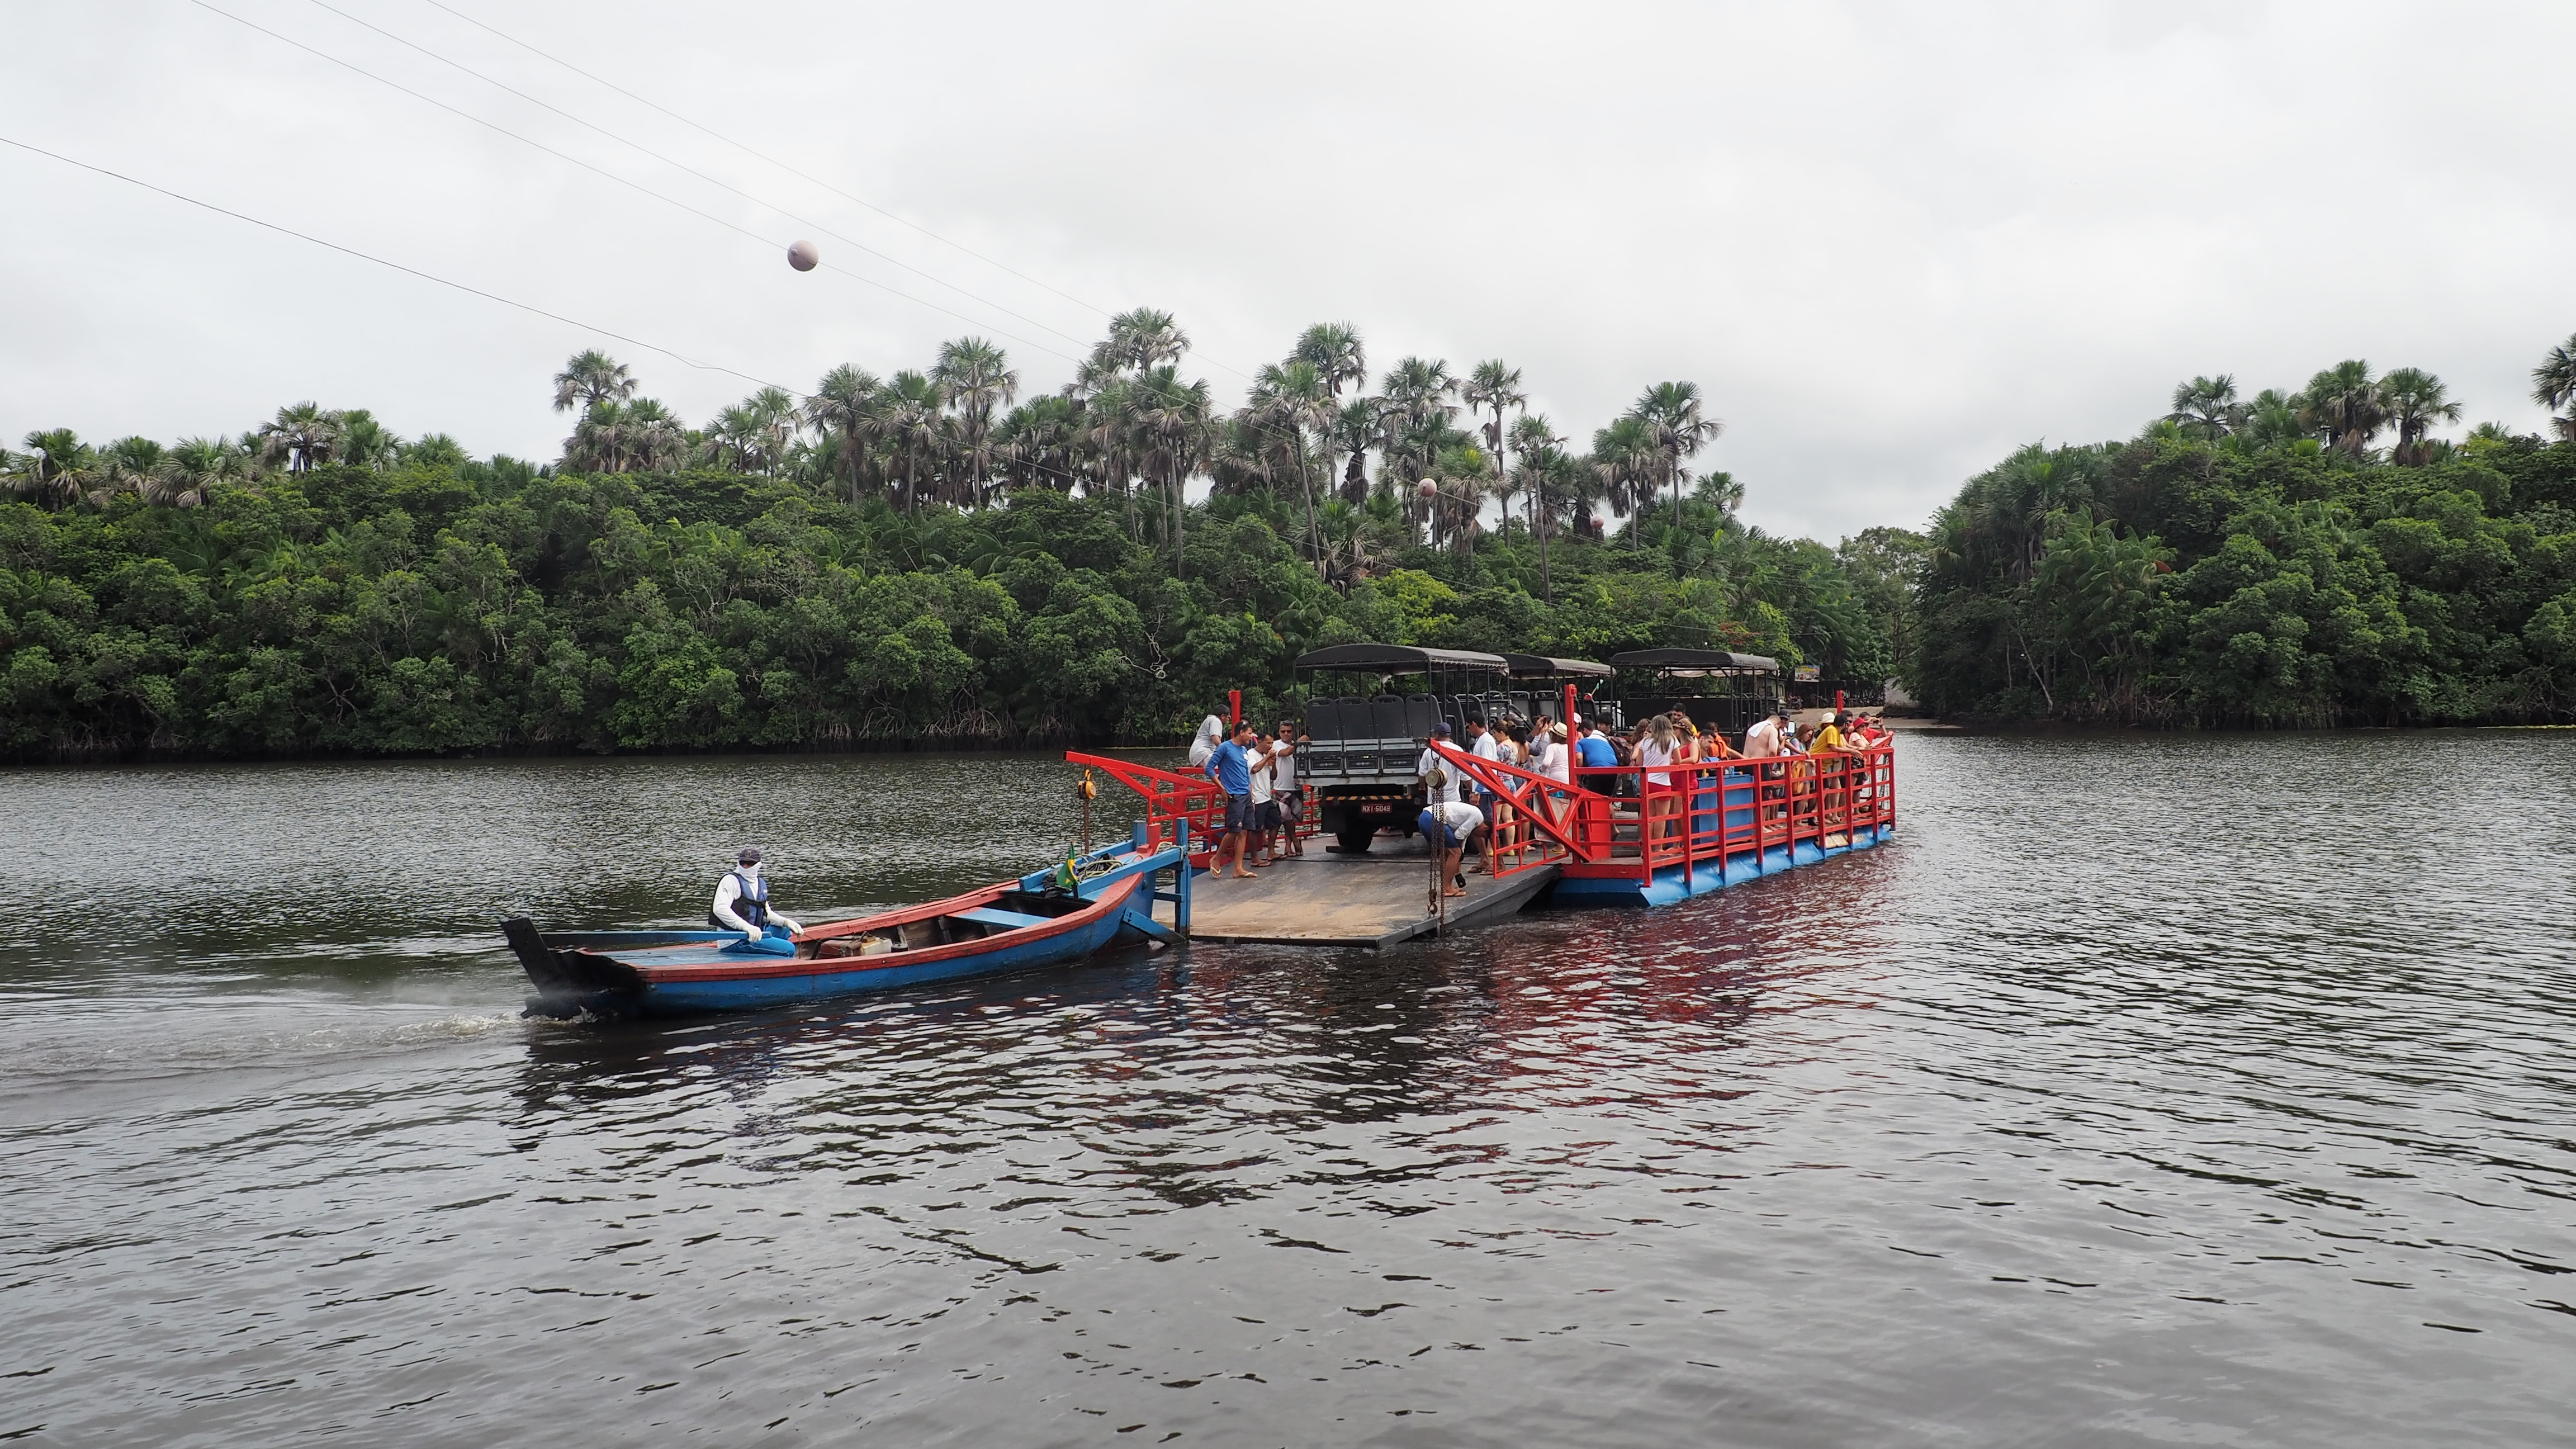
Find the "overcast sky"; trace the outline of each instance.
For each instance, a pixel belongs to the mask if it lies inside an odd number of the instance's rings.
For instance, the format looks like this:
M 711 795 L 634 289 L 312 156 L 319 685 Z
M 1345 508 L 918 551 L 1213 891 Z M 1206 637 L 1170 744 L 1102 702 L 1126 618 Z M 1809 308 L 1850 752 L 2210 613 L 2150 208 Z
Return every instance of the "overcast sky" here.
M 240 432 L 295 399 L 370 409 L 402 434 L 448 431 L 473 451 L 552 459 L 566 430 L 547 380 L 570 351 L 602 344 L 694 422 L 751 385 L 584 329 L 596 327 L 799 389 L 843 360 L 880 372 L 925 364 L 942 338 L 977 332 L 1005 343 L 1031 392 L 1057 387 L 1110 311 L 1146 303 L 1174 311 L 1198 346 L 1190 362 L 1228 401 L 1309 322 L 1354 322 L 1377 373 L 1405 354 L 1519 365 L 1536 407 L 1579 443 L 1650 382 L 1695 379 L 1727 429 L 1704 459 L 1743 480 L 1752 521 L 1829 540 L 1878 522 L 1918 526 L 1964 479 L 2022 443 L 2129 436 L 2190 373 L 2232 371 L 2249 394 L 2349 357 L 2436 370 L 2479 419 L 2538 429 L 2528 371 L 2576 328 L 2576 175 L 2566 111 L 2576 5 L 2122 5 L 935 5 L 446 0 L 449 5 L 937 234 L 937 241 L 544 61 L 424 0 L 329 0 L 334 6 L 757 197 L 734 195 L 302 0 L 208 2 L 743 229 L 733 231 L 181 0 L 0 0 L 0 134 L 575 319 L 554 323 L 0 146 L 0 433 L 69 425 L 91 439 Z M 844 271 L 791 272 L 781 248 L 803 235 Z

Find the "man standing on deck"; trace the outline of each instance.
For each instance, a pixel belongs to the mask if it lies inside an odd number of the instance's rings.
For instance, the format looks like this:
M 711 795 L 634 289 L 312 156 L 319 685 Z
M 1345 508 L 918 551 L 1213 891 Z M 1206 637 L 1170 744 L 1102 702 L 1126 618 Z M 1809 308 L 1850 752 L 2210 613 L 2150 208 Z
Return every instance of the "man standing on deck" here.
M 1502 758 L 1497 730 L 1478 718 L 1471 716 L 1466 721 L 1471 753 L 1481 760 L 1495 762 Z M 1484 840 L 1479 849 L 1480 856 L 1490 850 L 1493 837 L 1495 795 L 1482 784 L 1471 781 L 1472 790 L 1469 799 L 1478 809 L 1487 826 Z
M 1458 772 L 1444 761 L 1434 749 L 1426 746 L 1417 762 L 1417 776 L 1426 786 L 1427 802 L 1433 805 L 1460 803 Z M 1453 730 L 1447 720 L 1439 720 L 1430 729 L 1430 740 L 1439 743 L 1449 742 Z
M 769 887 L 762 873 L 762 853 L 755 847 L 746 847 L 738 853 L 738 868 L 723 876 L 714 895 L 709 924 L 718 929 L 742 931 L 751 942 L 761 941 L 769 924 L 780 925 L 792 934 L 803 929 L 797 922 L 768 907 Z
M 1254 730 L 1248 721 L 1238 721 L 1230 739 L 1216 747 L 1207 761 L 1206 772 L 1226 796 L 1223 825 L 1224 835 L 1211 862 L 1210 874 L 1219 877 L 1226 875 L 1230 859 L 1235 879 L 1253 879 L 1250 870 L 1245 867 L 1244 857 L 1253 825 L 1250 795 Z

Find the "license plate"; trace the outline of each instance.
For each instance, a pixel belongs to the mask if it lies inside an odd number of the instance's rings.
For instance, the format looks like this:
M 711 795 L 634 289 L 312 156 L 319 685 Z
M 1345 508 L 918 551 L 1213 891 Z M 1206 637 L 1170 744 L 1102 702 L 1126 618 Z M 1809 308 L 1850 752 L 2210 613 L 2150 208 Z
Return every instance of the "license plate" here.
M 1361 806 L 1361 813 L 1370 814 L 1393 814 L 1393 808 L 1389 803 L 1366 803 Z

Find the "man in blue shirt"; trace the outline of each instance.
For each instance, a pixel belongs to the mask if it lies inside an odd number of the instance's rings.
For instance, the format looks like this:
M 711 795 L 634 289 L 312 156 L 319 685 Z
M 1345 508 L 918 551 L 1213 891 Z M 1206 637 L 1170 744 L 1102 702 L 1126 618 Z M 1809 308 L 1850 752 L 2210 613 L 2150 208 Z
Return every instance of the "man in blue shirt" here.
M 1577 763 L 1588 768 L 1608 768 L 1617 766 L 1620 762 L 1616 746 L 1601 732 L 1596 720 L 1584 733 L 1577 747 Z M 1585 777 L 1580 784 L 1596 793 L 1607 795 L 1614 793 L 1615 777 Z
M 1210 754 L 1205 771 L 1225 795 L 1224 832 L 1210 866 L 1212 875 L 1225 875 L 1230 859 L 1234 876 L 1239 879 L 1254 878 L 1242 861 L 1254 823 L 1251 817 L 1251 770 L 1257 766 L 1251 750 L 1256 734 L 1248 721 L 1237 722 L 1232 737 Z

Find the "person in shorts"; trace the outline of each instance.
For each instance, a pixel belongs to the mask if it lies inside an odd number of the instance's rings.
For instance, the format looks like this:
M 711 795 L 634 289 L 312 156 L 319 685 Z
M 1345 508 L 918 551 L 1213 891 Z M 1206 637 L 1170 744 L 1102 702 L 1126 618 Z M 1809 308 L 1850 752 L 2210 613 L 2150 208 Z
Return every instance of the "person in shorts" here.
M 1300 831 L 1305 815 L 1306 795 L 1299 758 L 1303 736 L 1294 721 L 1282 721 L 1278 738 L 1278 753 L 1274 763 L 1274 795 L 1280 810 L 1282 835 L 1279 853 L 1291 856 L 1304 856 Z
M 1453 801 L 1433 803 L 1420 812 L 1417 823 L 1428 848 L 1441 853 L 1442 895 L 1453 898 L 1466 896 L 1460 865 L 1466 847 L 1486 826 L 1484 815 L 1472 804 Z
M 1251 862 L 1256 867 L 1276 864 L 1276 842 L 1280 821 L 1280 809 L 1275 797 L 1276 740 L 1267 735 L 1257 736 L 1248 774 L 1251 842 L 1248 853 L 1258 857 Z
M 1252 879 L 1244 858 L 1252 828 L 1250 804 L 1253 728 L 1248 722 L 1239 722 L 1230 739 L 1214 748 L 1204 769 L 1225 797 L 1222 819 L 1223 834 L 1210 861 L 1210 878 L 1224 878 L 1230 860 L 1234 878 Z

